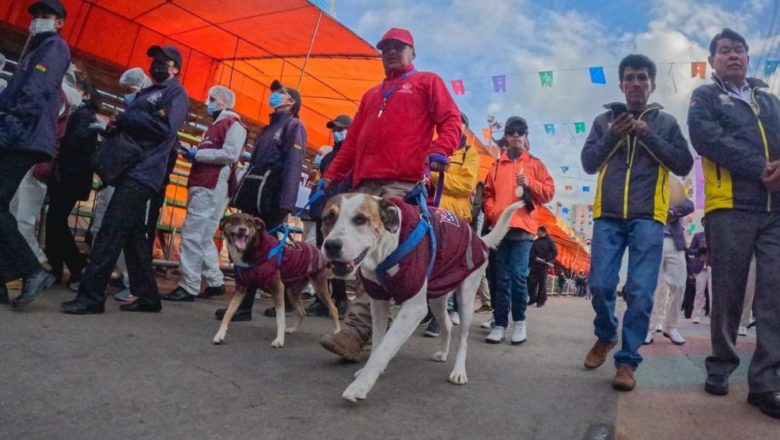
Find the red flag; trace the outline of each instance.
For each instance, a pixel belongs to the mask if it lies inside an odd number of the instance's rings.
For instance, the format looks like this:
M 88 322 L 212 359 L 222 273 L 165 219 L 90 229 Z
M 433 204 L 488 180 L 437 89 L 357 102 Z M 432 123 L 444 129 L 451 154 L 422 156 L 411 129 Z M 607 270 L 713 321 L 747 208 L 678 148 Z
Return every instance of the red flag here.
M 698 76 L 701 79 L 705 79 L 706 73 L 706 62 L 691 62 L 691 77 L 694 78 Z
M 452 80 L 451 82 L 454 94 L 457 95 L 464 95 L 465 93 L 465 88 L 463 80 Z

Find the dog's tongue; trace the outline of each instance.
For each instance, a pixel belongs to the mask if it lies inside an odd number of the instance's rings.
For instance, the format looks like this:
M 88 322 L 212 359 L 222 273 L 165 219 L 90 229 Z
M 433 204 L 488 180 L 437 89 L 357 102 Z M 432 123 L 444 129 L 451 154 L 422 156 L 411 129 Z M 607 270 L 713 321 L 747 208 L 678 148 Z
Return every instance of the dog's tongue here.
M 235 244 L 236 248 L 240 251 L 244 251 L 246 248 L 247 243 L 246 242 L 246 237 L 244 236 L 238 236 L 236 237 L 235 238 Z

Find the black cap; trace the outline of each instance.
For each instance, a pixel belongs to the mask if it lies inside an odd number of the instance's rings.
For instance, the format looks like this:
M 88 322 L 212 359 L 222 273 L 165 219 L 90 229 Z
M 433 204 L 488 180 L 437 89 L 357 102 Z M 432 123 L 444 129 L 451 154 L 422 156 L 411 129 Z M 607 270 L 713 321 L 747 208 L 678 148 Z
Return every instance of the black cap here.
M 510 116 L 506 121 L 504 125 L 504 131 L 506 132 L 512 130 L 520 131 L 523 135 L 528 133 L 528 126 L 526 121 L 522 118 L 518 116 Z
M 28 12 L 32 14 L 39 9 L 45 9 L 50 11 L 50 12 L 63 19 L 66 18 L 66 10 L 60 1 L 56 0 L 41 0 L 33 3 L 28 7 Z
M 172 46 L 161 46 L 155 45 L 150 47 L 147 51 L 147 56 L 154 57 L 161 54 L 170 60 L 173 61 L 177 68 L 181 69 L 182 63 L 182 59 L 181 55 L 179 51 L 176 47 Z
M 300 93 L 296 89 L 284 86 L 279 80 L 274 80 L 271 84 L 270 88 L 272 92 L 282 92 L 287 94 L 292 97 L 295 103 L 291 109 L 292 114 L 297 117 L 299 113 L 302 103 Z
M 334 119 L 328 122 L 325 126 L 329 129 L 339 128 L 342 129 L 347 129 L 351 124 L 353 120 L 349 115 L 339 115 Z

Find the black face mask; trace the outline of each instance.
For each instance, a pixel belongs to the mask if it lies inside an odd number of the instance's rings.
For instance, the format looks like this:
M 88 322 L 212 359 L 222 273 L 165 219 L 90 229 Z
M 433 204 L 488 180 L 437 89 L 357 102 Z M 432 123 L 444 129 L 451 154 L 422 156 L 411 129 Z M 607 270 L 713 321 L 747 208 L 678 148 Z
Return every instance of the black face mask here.
M 168 72 L 168 66 L 166 62 L 162 61 L 154 60 L 149 69 L 149 73 L 156 83 L 160 83 L 168 79 L 170 76 Z

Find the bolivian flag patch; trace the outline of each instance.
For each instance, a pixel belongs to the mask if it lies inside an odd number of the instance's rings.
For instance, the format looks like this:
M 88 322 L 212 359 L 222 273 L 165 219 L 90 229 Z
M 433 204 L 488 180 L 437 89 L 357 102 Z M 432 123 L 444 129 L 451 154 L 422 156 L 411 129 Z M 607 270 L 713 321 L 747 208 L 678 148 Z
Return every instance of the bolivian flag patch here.
M 47 66 L 41 63 L 40 63 L 35 66 L 35 70 L 40 73 L 46 73 L 48 69 L 47 70 Z

